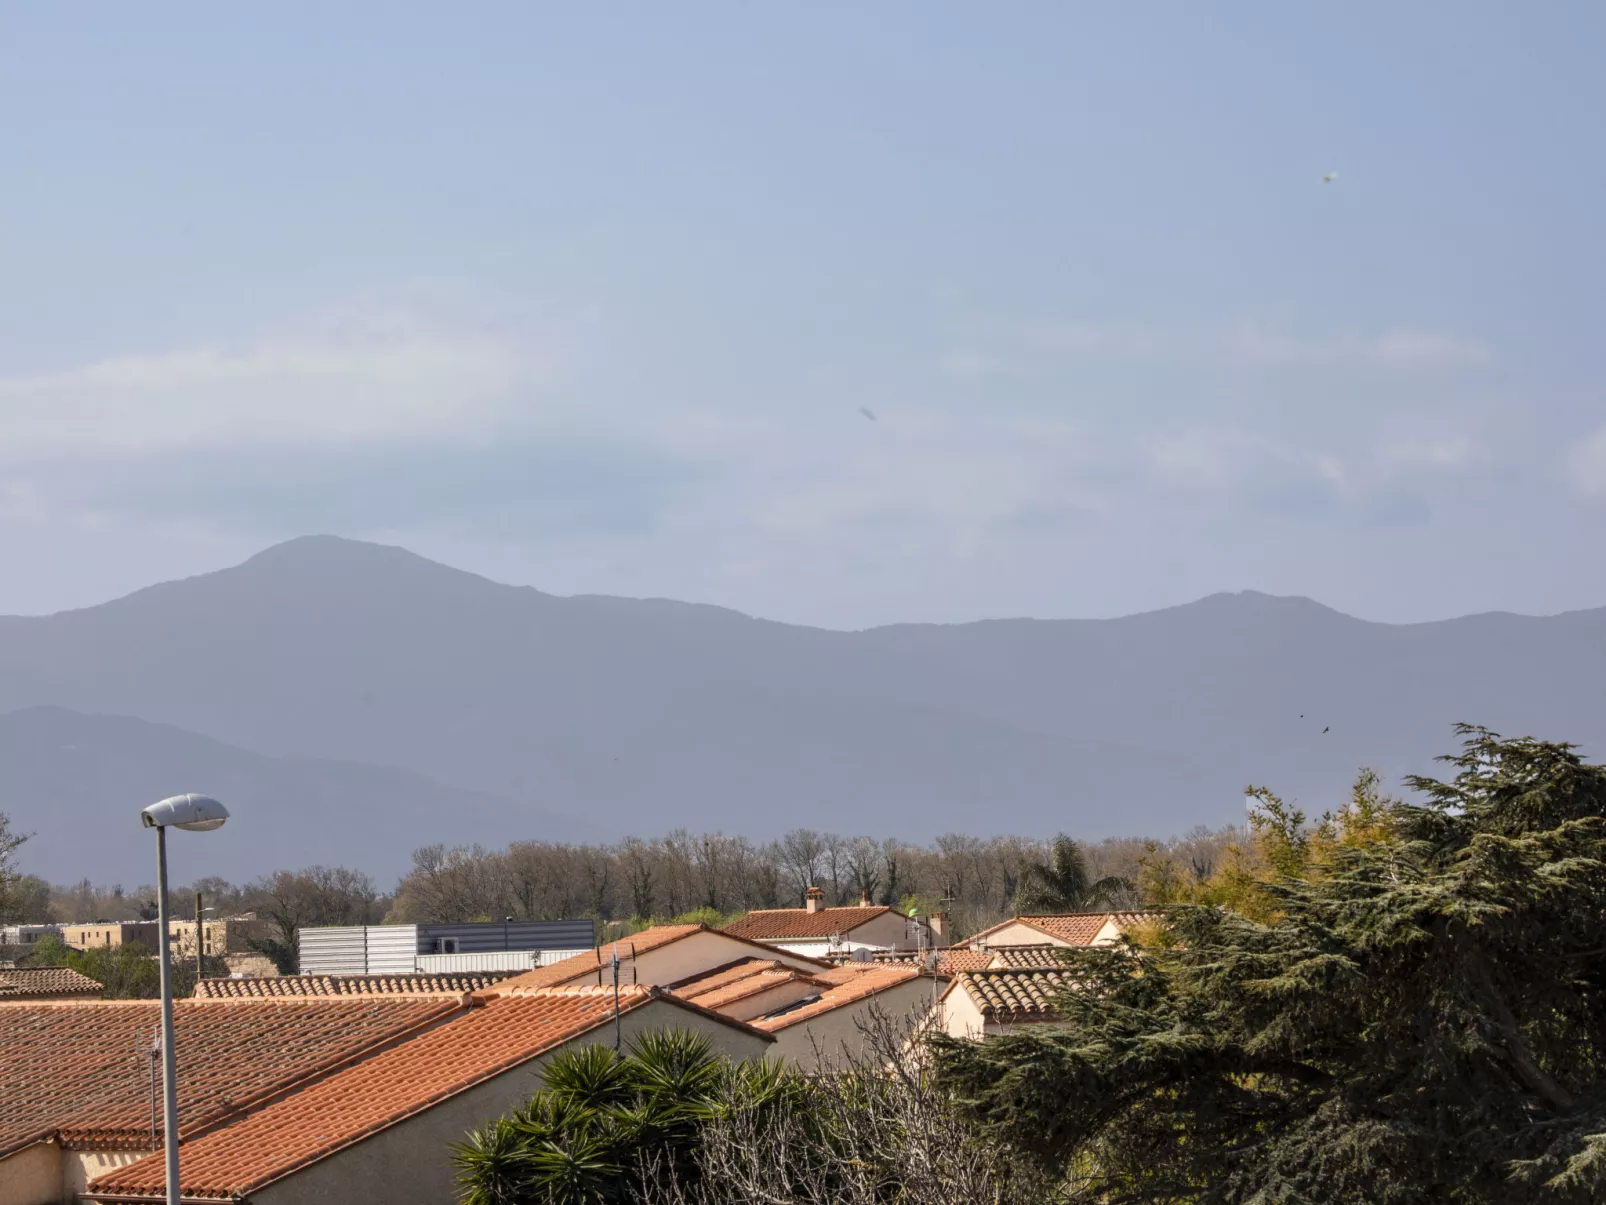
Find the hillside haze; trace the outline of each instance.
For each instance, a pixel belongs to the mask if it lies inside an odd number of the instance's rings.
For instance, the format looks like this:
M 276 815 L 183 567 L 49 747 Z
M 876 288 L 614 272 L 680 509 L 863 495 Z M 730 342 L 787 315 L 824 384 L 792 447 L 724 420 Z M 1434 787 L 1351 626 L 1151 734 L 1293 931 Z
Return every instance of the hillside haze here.
M 157 586 L 97 607 L 43 617 L 0 618 L 0 712 L 44 706 L 173 726 L 264 757 L 388 766 L 497 804 L 501 833 L 464 817 L 464 840 L 562 835 L 564 820 L 583 820 L 604 835 L 712 828 L 762 837 L 800 826 L 922 838 L 944 831 L 1159 835 L 1240 818 L 1245 783 L 1264 783 L 1316 810 L 1333 803 L 1362 764 L 1395 780 L 1451 748 L 1457 719 L 1606 749 L 1606 712 L 1597 687 L 1606 669 L 1606 608 L 1537 619 L 1496 613 L 1411 626 L 1364 623 L 1303 599 L 1241 593 L 1115 620 L 1009 620 L 836 632 L 766 622 L 710 606 L 601 597 L 558 597 L 492 582 L 392 548 L 315 536 L 277 546 L 232 569 Z M 384 827 L 410 829 L 416 820 L 381 792 L 325 809 L 323 824 L 343 848 Z M 6 803 L 27 829 L 30 805 Z

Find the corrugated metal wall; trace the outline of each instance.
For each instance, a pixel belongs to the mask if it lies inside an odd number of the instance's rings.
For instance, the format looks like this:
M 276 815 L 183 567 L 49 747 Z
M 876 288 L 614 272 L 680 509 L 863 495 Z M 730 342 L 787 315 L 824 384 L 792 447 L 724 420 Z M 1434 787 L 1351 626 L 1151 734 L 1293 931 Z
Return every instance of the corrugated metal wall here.
M 299 961 L 298 968 L 301 974 L 366 974 L 366 929 L 362 926 L 324 927 L 298 930 Z
M 540 952 L 532 950 L 519 951 L 494 951 L 441 955 L 419 954 L 415 959 L 417 971 L 431 974 L 483 971 L 521 970 L 533 969 L 539 964 Z
M 529 921 L 420 925 L 418 953 L 434 953 L 437 938 L 455 938 L 459 954 L 491 951 L 592 948 L 595 944 L 593 922 L 589 920 Z
M 409 974 L 418 969 L 420 958 L 434 956 L 439 938 L 455 939 L 457 956 L 519 951 L 533 959 L 538 950 L 559 950 L 565 956 L 575 951 L 594 947 L 594 926 L 591 920 L 572 921 L 360 926 L 307 928 L 298 931 L 300 953 L 298 970 L 303 974 Z M 495 967 L 465 967 L 457 969 L 499 969 Z M 515 965 L 534 966 L 532 961 Z
M 543 950 L 539 952 L 539 965 L 544 967 L 573 956 L 577 954 L 590 953 L 594 947 L 587 947 L 582 949 L 568 950 Z

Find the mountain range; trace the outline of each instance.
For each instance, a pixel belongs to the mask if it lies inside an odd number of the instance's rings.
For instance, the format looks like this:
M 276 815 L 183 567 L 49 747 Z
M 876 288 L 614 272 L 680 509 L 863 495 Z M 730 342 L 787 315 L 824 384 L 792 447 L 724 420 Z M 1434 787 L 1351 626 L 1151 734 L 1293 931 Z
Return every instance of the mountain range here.
M 154 586 L 95 608 L 1 621 L 0 809 L 37 836 L 24 868 L 59 879 L 90 873 L 134 881 L 149 854 L 126 820 L 143 802 L 180 790 L 211 791 L 233 802 L 232 853 L 217 845 L 203 873 L 243 874 L 315 862 L 342 862 L 390 876 L 420 843 L 645 836 L 684 826 L 766 837 L 797 827 L 927 838 L 943 831 L 1160 835 L 1241 818 L 1246 783 L 1266 784 L 1314 811 L 1335 803 L 1361 765 L 1395 782 L 1453 748 L 1456 720 L 1606 749 L 1606 608 L 1537 618 L 1495 613 L 1406 626 L 1364 622 L 1305 599 L 1241 592 L 1115 620 L 1006 620 L 832 631 L 768 622 L 712 606 L 595 596 L 561 597 L 493 582 L 390 547 L 320 536 L 283 543 L 227 570 Z

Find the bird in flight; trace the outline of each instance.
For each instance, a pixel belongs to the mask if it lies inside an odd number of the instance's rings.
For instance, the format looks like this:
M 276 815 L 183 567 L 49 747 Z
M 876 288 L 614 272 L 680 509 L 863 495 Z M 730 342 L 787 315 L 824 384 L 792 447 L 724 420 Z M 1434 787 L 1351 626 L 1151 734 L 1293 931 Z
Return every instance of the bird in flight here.
M 1322 729 L 1323 734 L 1326 734 L 1331 729 L 1328 727 L 1324 727 L 1323 731 Z
M 1322 176 L 1322 181 L 1325 183 L 1332 183 L 1338 178 L 1338 174 L 1336 171 L 1327 173 Z
M 867 407 L 860 406 L 858 412 L 870 421 L 878 421 L 877 415 Z

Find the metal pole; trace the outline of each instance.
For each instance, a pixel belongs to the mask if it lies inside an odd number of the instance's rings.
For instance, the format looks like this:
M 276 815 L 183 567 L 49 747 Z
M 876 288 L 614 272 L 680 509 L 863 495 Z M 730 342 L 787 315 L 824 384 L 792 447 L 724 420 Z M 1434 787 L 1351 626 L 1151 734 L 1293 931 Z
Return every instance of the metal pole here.
M 180 1198 L 176 1090 L 176 1070 L 171 963 L 168 939 L 169 931 L 168 887 L 165 842 L 165 827 L 159 824 L 156 828 L 158 865 L 159 951 L 163 1069 L 163 1110 L 166 1175 L 166 1198 L 168 1205 L 179 1205 Z
M 615 1037 L 615 1052 L 619 1051 L 621 1043 L 620 996 L 620 965 L 617 942 L 614 942 L 611 960 L 612 966 L 614 1005 Z
M 204 943 L 203 930 L 203 903 L 202 892 L 195 891 L 195 911 L 196 929 L 195 934 L 196 948 L 195 952 L 196 966 L 196 985 L 198 989 L 204 977 L 203 948 Z

